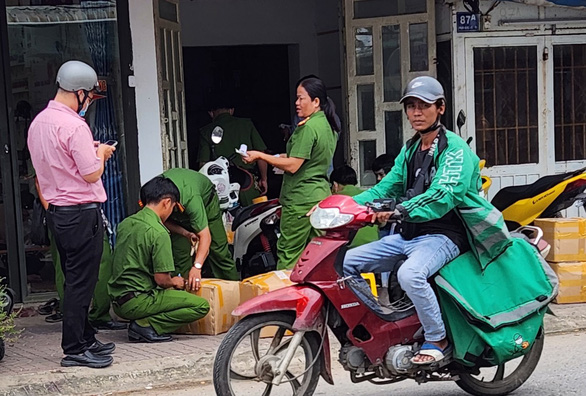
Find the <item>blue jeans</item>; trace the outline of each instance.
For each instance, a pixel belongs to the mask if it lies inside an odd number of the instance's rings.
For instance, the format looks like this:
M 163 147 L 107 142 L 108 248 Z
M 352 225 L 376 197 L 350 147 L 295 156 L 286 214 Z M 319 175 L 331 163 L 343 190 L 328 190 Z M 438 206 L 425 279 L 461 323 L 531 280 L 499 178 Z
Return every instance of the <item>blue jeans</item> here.
M 424 329 L 426 340 L 435 342 L 440 341 L 446 337 L 446 333 L 437 298 L 427 279 L 437 272 L 446 264 L 459 255 L 459 248 L 447 237 L 440 234 L 426 235 L 417 237 L 412 240 L 406 240 L 399 234 L 393 234 L 374 242 L 349 250 L 346 255 L 343 268 L 345 276 L 353 276 L 349 283 L 354 292 L 374 311 L 381 311 L 380 307 L 373 299 L 366 282 L 359 274 L 371 272 L 391 272 L 399 260 L 405 260 L 398 272 L 398 279 L 401 286 L 413 303 Z

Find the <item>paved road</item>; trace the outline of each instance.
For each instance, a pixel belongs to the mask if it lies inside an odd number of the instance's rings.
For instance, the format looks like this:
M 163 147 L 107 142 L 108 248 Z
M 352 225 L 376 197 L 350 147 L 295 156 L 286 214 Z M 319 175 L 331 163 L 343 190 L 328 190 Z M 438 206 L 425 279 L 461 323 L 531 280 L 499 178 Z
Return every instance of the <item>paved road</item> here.
M 584 361 L 586 338 L 586 332 L 575 333 L 548 337 L 542 358 L 536 370 L 530 379 L 513 394 L 516 396 L 551 396 L 586 395 L 586 365 Z M 348 375 L 337 362 L 333 362 L 335 386 L 331 386 L 321 380 L 314 395 L 332 395 L 341 396 L 345 395 L 360 396 L 387 396 L 391 394 L 397 396 L 449 396 L 468 395 L 451 382 L 441 383 L 436 382 L 419 385 L 412 381 L 405 381 L 394 385 L 378 386 L 369 383 L 355 384 L 351 383 Z M 133 396 L 138 394 L 150 396 L 182 396 L 195 395 L 200 396 L 215 395 L 212 383 L 198 383 L 189 387 L 181 386 L 162 389 L 148 389 L 128 394 Z

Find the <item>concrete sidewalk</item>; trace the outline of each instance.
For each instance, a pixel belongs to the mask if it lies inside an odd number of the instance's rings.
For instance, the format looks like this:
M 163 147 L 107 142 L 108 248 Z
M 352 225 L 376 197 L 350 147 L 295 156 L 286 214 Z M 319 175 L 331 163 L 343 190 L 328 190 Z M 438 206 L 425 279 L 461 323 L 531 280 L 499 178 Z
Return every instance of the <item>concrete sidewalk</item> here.
M 0 395 L 10 396 L 31 395 L 105 395 L 127 391 L 155 388 L 177 383 L 192 383 L 211 379 L 214 354 L 224 335 L 214 336 L 175 336 L 176 340 L 172 343 L 152 344 L 132 344 L 128 342 L 126 331 L 100 331 L 98 338 L 104 342 L 114 341 L 117 346 L 114 356 L 114 363 L 111 367 L 99 370 L 84 368 L 62 368 L 59 364 L 62 357 L 60 346 L 61 324 L 47 324 L 42 316 L 33 316 L 17 319 L 18 326 L 25 329 L 20 340 L 14 346 L 8 346 L 4 360 L 0 362 Z M 586 330 L 586 304 L 552 305 L 552 309 L 557 316 L 547 315 L 545 327 L 548 334 Z M 336 351 L 331 353 L 334 359 L 337 355 Z

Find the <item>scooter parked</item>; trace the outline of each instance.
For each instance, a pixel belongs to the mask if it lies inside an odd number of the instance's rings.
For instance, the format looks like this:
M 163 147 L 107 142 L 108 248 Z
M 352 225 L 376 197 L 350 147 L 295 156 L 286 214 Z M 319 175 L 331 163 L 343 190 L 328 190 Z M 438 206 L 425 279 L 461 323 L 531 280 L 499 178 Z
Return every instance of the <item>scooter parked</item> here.
M 537 218 L 549 218 L 562 217 L 562 211 L 572 206 L 584 207 L 586 203 L 586 167 L 577 170 L 561 174 L 544 176 L 531 184 L 505 187 L 498 191 L 490 202 L 502 213 L 508 228 L 511 231 L 530 224 Z M 482 194 L 488 199 L 488 191 L 492 184 L 490 176 L 482 175 Z M 457 118 L 457 125 L 461 136 L 461 129 L 466 120 L 465 112 L 460 111 Z M 480 160 L 480 167 L 481 171 L 485 166 L 485 160 Z M 470 137 L 468 143 L 472 142 Z
M 11 315 L 14 305 L 14 291 L 11 289 L 0 285 L 0 312 L 2 312 L 4 317 L 7 317 Z M 4 358 L 5 352 L 5 344 L 4 339 L 0 336 L 0 362 Z M 0 335 L 2 333 L 0 330 Z
M 234 233 L 233 253 L 237 269 L 240 273 L 242 279 L 275 270 L 277 261 L 276 252 L 277 241 L 280 234 L 280 228 L 281 206 L 277 199 L 273 199 L 246 207 L 233 210 L 232 229 Z
M 231 162 L 232 158 L 219 157 L 208 162 L 200 169 L 200 173 L 204 174 L 214 183 L 220 202 L 220 207 L 223 211 L 224 225 L 233 232 L 233 255 L 237 269 L 240 273 L 241 279 L 268 272 L 276 269 L 276 244 L 279 236 L 280 212 L 281 207 L 277 200 L 267 201 L 245 207 L 240 207 L 238 201 L 240 189 L 253 188 L 254 178 L 250 172 L 236 166 Z M 218 126 L 211 133 L 211 143 L 212 158 L 215 158 L 215 145 L 221 142 L 223 135 L 223 129 Z
M 545 176 L 528 185 L 511 186 L 501 189 L 490 202 L 502 213 L 508 228 L 512 230 L 524 225 L 531 224 L 536 218 L 549 218 L 562 217 L 561 212 L 571 206 L 584 206 L 586 201 L 586 167 L 569 173 Z
M 311 216 L 313 227 L 325 230 L 327 235 L 312 240 L 294 268 L 291 278 L 297 285 L 277 290 L 248 301 L 236 309 L 232 314 L 245 317 L 228 332 L 217 352 L 213 373 L 216 394 L 220 396 L 287 394 L 310 396 L 314 393 L 320 376 L 333 385 L 328 327 L 340 342 L 339 361 L 350 374 L 353 383 L 368 381 L 382 386 L 411 378 L 419 383 L 431 381 L 454 381 L 464 390 L 475 395 L 504 395 L 520 387 L 529 377 L 539 361 L 543 346 L 542 316 L 534 329 L 535 339 L 528 343 L 519 336 L 511 337 L 512 344 L 525 349 L 522 356 L 511 362 L 501 362 L 491 365 L 491 351 L 482 349 L 476 363 L 465 365 L 451 357 L 426 365 L 414 365 L 410 359 L 421 346 L 423 339 L 422 329 L 412 304 L 396 304 L 390 309 L 381 307 L 382 313 L 373 312 L 354 294 L 342 272 L 342 263 L 351 232 L 371 222 L 376 212 L 371 208 L 356 204 L 351 197 L 336 195 L 323 200 Z M 552 296 L 540 300 L 544 308 Z M 536 254 L 529 245 L 529 254 Z M 509 363 L 516 365 L 511 371 Z

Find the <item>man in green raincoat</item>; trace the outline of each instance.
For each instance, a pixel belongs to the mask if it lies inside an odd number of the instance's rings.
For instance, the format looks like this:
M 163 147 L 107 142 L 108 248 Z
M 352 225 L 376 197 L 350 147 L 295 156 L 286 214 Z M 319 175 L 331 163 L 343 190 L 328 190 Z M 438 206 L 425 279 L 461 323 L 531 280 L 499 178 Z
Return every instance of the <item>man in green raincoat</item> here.
M 479 195 L 481 184 L 478 158 L 461 137 L 445 129 L 440 122 L 440 117 L 445 111 L 445 98 L 442 86 L 435 78 L 425 76 L 415 78 L 409 83 L 401 100 L 408 119 L 416 133 L 401 150 L 390 173 L 371 189 L 353 198 L 357 203 L 362 204 L 381 198 L 394 198 L 400 202 L 395 211 L 378 213 L 377 221 L 381 223 L 394 219 L 401 220 L 401 232 L 384 237 L 380 240 L 348 251 L 344 261 L 344 274 L 353 278 L 348 282 L 357 295 L 374 310 L 381 310 L 373 299 L 366 283 L 361 278 L 360 273 L 390 271 L 402 260 L 406 259 L 397 272 L 399 283 L 413 303 L 424 330 L 425 342 L 411 363 L 423 365 L 441 361 L 451 350 L 437 299 L 427 279 L 460 254 L 470 249 L 475 253 L 481 266 L 485 266 L 501 254 L 511 241 L 501 213 Z
M 176 209 L 165 223 L 166 227 L 172 232 L 171 236 L 176 272 L 199 285 L 202 277 L 201 272 L 204 264 L 208 266 L 213 277 L 228 280 L 239 280 L 239 275 L 228 247 L 228 242 L 217 195 L 213 184 L 204 174 L 188 169 L 176 168 L 168 170 L 161 175 L 165 178 L 170 179 L 176 186 L 180 193 L 180 206 L 182 210 Z
M 213 121 L 200 129 L 200 141 L 198 159 L 201 165 L 220 156 L 228 158 L 233 157 L 234 164 L 250 172 L 258 178 L 258 190 L 254 184 L 248 188 L 240 190 L 239 201 L 242 206 L 252 205 L 252 200 L 267 193 L 267 163 L 262 160 L 258 161 L 257 165 L 244 163 L 239 155 L 235 155 L 235 149 L 240 148 L 241 144 L 245 144 L 248 150 L 266 151 L 266 146 L 251 120 L 234 116 L 234 106 L 228 93 L 217 92 L 213 95 L 208 112 Z M 223 131 L 223 136 L 221 142 L 214 145 L 210 138 L 213 130 L 219 126 Z

